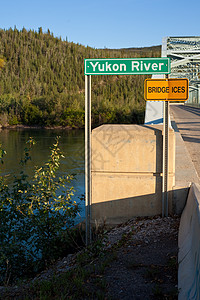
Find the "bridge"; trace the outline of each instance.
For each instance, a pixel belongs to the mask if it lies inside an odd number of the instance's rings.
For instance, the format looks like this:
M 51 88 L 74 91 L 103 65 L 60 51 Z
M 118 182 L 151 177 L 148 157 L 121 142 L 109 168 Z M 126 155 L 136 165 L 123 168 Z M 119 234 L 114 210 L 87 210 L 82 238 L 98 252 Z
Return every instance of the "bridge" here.
M 111 226 L 122 223 L 135 216 L 153 216 L 162 213 L 162 195 L 163 169 L 162 165 L 163 149 L 163 102 L 152 102 L 148 101 L 146 108 L 145 125 L 103 125 L 93 130 L 91 140 L 92 145 L 91 156 L 91 217 L 92 224 L 104 224 Z M 168 202 L 169 214 L 177 214 L 181 215 L 179 235 L 179 300 L 190 299 L 200 299 L 200 181 L 200 108 L 200 64 L 200 37 L 178 37 L 172 38 L 168 37 L 163 40 L 162 56 L 172 58 L 170 78 L 188 78 L 190 83 L 189 99 L 185 105 L 178 103 L 170 105 L 169 155 L 168 172 Z M 159 78 L 163 75 L 154 75 Z
M 176 164 L 175 171 L 175 189 L 178 194 L 174 198 L 177 208 L 180 209 L 181 217 L 179 232 L 179 267 L 178 276 L 179 300 L 186 299 L 200 299 L 200 233 L 200 185 L 199 185 L 200 171 L 200 109 L 195 107 L 200 107 L 200 37 L 167 37 L 163 39 L 162 52 L 162 57 L 171 57 L 171 72 L 170 77 L 177 78 L 181 78 L 185 77 L 189 79 L 189 99 L 185 105 L 171 105 L 170 108 L 172 123 L 176 138 L 175 163 Z M 154 108 L 158 114 L 154 114 L 154 119 L 160 119 L 162 116 L 162 108 L 159 110 Z M 189 191 L 187 196 L 186 190 L 180 188 L 180 186 L 188 187 Z M 182 212 L 183 203 L 180 199 L 184 199 L 186 204 Z M 152 113 L 150 108 L 150 115 Z
M 200 107 L 200 37 L 167 37 L 163 39 L 162 50 L 162 57 L 171 57 L 171 72 L 170 77 L 175 78 L 183 78 L 185 77 L 189 79 L 189 99 L 185 105 L 170 105 L 170 111 L 171 123 L 174 130 L 176 143 L 175 150 L 175 174 L 174 201 L 176 209 L 181 215 L 181 219 L 179 231 L 179 267 L 178 276 L 179 300 L 190 299 L 200 299 L 200 229 L 200 185 L 199 185 L 200 171 L 200 109 L 195 107 Z M 161 105 L 157 103 L 148 103 L 146 111 L 146 123 L 151 124 L 162 123 L 163 119 L 163 110 Z
M 200 178 L 200 109 L 193 107 L 181 105 L 170 105 L 170 110 L 173 115 L 177 127 L 181 135 L 194 165 L 198 178 Z M 192 182 L 195 179 L 188 177 Z
M 200 187 L 199 183 L 200 175 L 200 109 L 194 107 L 183 105 L 171 105 L 170 109 L 172 120 L 172 125 L 174 129 L 176 137 L 176 186 L 188 186 L 188 195 L 184 194 L 185 204 L 183 211 L 180 210 L 181 215 L 181 219 L 179 231 L 179 269 L 178 274 L 179 300 L 186 299 L 200 299 L 200 283 L 199 279 L 200 261 L 200 205 Z M 177 197 L 177 202 L 179 202 L 181 198 L 181 193 Z

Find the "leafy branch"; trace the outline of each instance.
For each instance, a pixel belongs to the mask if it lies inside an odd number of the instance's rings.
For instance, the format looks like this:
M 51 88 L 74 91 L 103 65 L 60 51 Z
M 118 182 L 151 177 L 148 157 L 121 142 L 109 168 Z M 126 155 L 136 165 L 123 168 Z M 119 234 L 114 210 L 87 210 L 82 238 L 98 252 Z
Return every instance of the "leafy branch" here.
M 0 176 L 0 269 L 0 282 L 5 282 L 5 277 L 13 280 L 20 276 L 24 276 L 34 271 L 38 271 L 54 260 L 62 256 L 69 246 L 71 233 L 71 227 L 78 212 L 79 208 L 76 202 L 71 199 L 74 194 L 74 188 L 70 186 L 74 176 L 63 176 L 57 178 L 56 173 L 60 165 L 60 160 L 63 156 L 59 147 L 59 137 L 57 137 L 55 142 L 52 147 L 49 160 L 41 167 L 36 167 L 34 177 L 30 180 L 27 175 L 22 171 L 18 177 L 14 176 L 12 185 L 6 185 L 4 177 Z M 24 158 L 19 162 L 23 165 L 27 163 L 31 158 L 30 152 L 35 143 L 34 139 L 30 138 L 24 151 Z M 0 158 L 3 158 L 5 151 L 0 148 Z

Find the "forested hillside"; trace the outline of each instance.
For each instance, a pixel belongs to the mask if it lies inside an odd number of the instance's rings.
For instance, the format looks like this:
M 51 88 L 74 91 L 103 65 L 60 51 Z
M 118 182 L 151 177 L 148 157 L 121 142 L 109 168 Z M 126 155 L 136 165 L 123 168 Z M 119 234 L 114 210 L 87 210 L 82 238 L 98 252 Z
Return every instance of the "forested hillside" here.
M 5 125 L 14 125 L 19 124 L 45 126 L 66 126 L 82 128 L 84 125 L 84 58 L 140 57 L 156 57 L 160 56 L 160 47 L 144 48 L 137 48 L 113 50 L 105 49 L 95 49 L 71 42 L 65 41 L 53 36 L 52 32 L 43 33 L 42 28 L 39 28 L 38 32 L 31 30 L 28 31 L 24 28 L 20 31 L 16 29 L 0 30 L 0 55 L 2 68 L 0 72 L 0 124 Z M 136 75 L 138 76 L 92 76 L 92 122 L 93 126 L 103 123 L 137 123 L 142 121 L 145 104 L 143 98 L 143 82 L 146 76 Z

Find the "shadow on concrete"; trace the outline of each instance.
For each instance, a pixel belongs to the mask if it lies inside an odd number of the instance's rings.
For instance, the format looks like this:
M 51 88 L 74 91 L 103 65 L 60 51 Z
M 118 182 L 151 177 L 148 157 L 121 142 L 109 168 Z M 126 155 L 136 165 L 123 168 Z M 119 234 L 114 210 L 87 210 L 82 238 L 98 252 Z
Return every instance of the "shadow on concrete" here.
M 191 122 L 193 121 L 187 122 L 177 122 L 176 120 L 176 124 L 180 125 L 181 124 L 194 124 L 199 125 L 200 123 L 200 122 Z
M 162 215 L 162 133 L 163 125 L 157 125 L 151 126 L 141 125 L 141 132 L 145 132 L 146 138 L 142 145 L 138 142 L 140 136 L 137 131 L 135 142 L 139 144 L 133 144 L 130 159 L 129 152 L 124 156 L 125 150 L 121 151 L 121 156 L 112 157 L 112 164 L 101 169 L 92 167 L 92 199 L 91 209 L 92 223 L 101 225 L 106 223 L 109 227 L 125 222 L 134 217 L 140 217 Z M 175 169 L 174 167 L 173 154 L 169 165 L 169 170 L 171 170 L 169 176 L 169 214 L 180 214 L 184 207 L 187 195 L 187 189 L 183 186 L 173 189 L 174 181 L 174 175 Z M 153 167 L 146 165 L 142 170 L 135 166 L 146 159 L 147 151 L 155 153 L 149 164 L 153 161 Z M 135 136 L 126 134 L 123 141 L 124 145 L 128 145 L 131 137 L 134 141 Z M 105 156 L 105 149 L 99 142 L 96 146 L 99 153 Z M 172 145 L 174 145 L 174 134 L 171 129 L 169 137 Z M 131 157 L 134 156 L 134 150 L 141 154 L 137 156 L 137 161 Z M 103 130 L 108 134 L 104 124 Z M 148 128 L 148 132 L 146 129 L 142 131 L 142 127 Z M 124 162 L 126 162 L 126 170 L 124 167 Z M 149 147 L 152 143 L 155 147 Z M 113 138 L 112 130 L 110 136 Z M 116 172 L 115 163 L 118 168 Z M 94 150 L 94 141 L 93 143 L 93 152 Z M 92 160 L 96 159 L 95 155 Z M 171 150 L 174 151 L 172 146 Z M 109 155 L 107 159 L 109 160 Z M 127 155 L 129 159 L 127 160 Z
M 135 217 L 145 217 L 149 216 L 162 215 L 162 195 L 160 187 L 161 178 L 158 178 L 158 191 L 155 193 L 133 197 L 126 198 L 122 199 L 118 199 L 95 204 L 92 204 L 91 208 L 92 216 L 92 224 L 96 226 L 100 226 L 104 225 L 108 227 L 112 227 L 128 221 L 129 220 Z M 176 188 L 173 190 L 168 191 L 169 207 L 169 215 L 181 215 L 186 203 L 189 190 L 189 186 L 184 188 Z
M 187 136 L 183 134 L 182 137 L 184 141 L 194 143 L 200 143 L 200 136 L 199 138 L 195 137 L 190 136 L 192 135 L 188 136 Z
M 195 131 L 200 132 L 200 127 L 193 128 L 189 128 L 185 127 L 186 128 L 182 127 L 180 128 L 181 132 L 182 130 L 189 131 Z M 187 124 L 192 125 L 193 123 L 192 122 L 188 122 Z M 178 123 L 178 125 L 183 124 L 185 123 Z M 199 124 L 200 126 L 200 123 L 198 123 Z
M 194 114 L 198 116 L 200 116 L 200 109 L 195 107 L 194 109 L 194 107 L 186 106 L 179 106 L 178 108 L 188 112 Z
M 178 128 L 175 121 L 171 121 L 171 123 L 172 127 L 175 132 L 179 132 Z

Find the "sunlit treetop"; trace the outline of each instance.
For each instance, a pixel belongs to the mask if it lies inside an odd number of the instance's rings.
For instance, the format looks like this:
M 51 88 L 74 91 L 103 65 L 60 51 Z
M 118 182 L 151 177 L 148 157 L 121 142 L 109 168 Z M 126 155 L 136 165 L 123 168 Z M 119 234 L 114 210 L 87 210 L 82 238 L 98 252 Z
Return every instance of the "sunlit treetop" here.
M 4 67 L 5 63 L 4 59 L 2 58 L 0 58 L 0 69 Z

